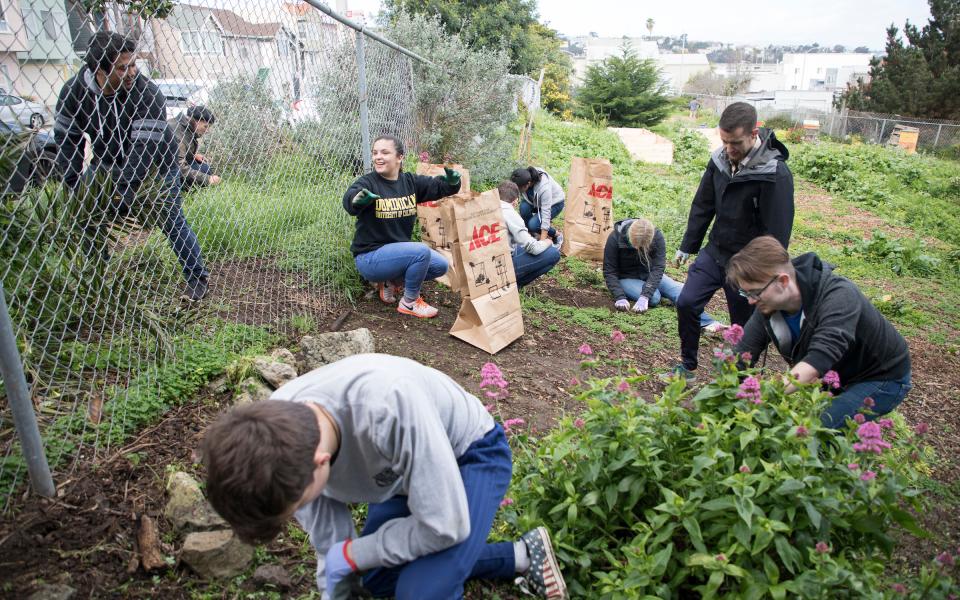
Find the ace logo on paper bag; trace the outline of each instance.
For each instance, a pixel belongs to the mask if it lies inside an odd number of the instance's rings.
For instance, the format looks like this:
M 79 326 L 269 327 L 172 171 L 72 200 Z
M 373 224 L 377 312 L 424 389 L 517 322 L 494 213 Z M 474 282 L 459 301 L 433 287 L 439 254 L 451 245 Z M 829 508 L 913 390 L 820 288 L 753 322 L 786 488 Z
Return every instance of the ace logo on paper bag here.
M 452 205 L 447 198 L 440 200 L 417 204 L 417 213 L 422 241 L 447 259 L 449 266 L 447 273 L 440 277 L 438 281 L 448 286 L 454 291 L 458 291 L 463 283 L 462 261 L 454 254 L 459 251 L 457 241 L 457 230 L 454 220 Z M 417 165 L 417 175 L 434 176 L 444 175 L 444 165 L 423 163 Z M 469 172 L 460 165 L 451 166 L 461 174 L 461 188 L 457 195 L 470 198 L 470 183 Z
M 564 255 L 599 260 L 603 258 L 603 251 L 608 234 L 612 227 L 613 203 L 612 165 L 606 159 L 589 159 L 573 157 L 567 197 L 568 203 L 564 218 L 564 240 L 561 249 Z
M 500 227 L 500 223 L 496 222 L 494 223 L 481 225 L 480 227 L 474 226 L 472 240 L 469 247 L 469 251 L 472 252 L 478 248 L 485 247 L 502 239 L 499 235 Z

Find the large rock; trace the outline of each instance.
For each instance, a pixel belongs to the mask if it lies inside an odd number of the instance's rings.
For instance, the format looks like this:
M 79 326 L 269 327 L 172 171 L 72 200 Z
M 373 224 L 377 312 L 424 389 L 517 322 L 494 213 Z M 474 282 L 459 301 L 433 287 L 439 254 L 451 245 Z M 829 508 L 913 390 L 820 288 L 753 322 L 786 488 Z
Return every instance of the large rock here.
M 304 336 L 300 343 L 301 350 L 300 357 L 300 372 L 303 373 L 336 361 L 351 355 L 375 352 L 374 338 L 369 330 L 364 328 L 354 330 L 321 334 L 316 336 Z
M 297 377 L 297 372 L 294 366 L 266 357 L 255 357 L 253 364 L 253 368 L 260 376 L 264 380 L 276 389 Z
M 255 571 L 253 575 L 254 581 L 260 585 L 270 585 L 282 591 L 289 589 L 292 585 L 291 578 L 281 566 L 273 564 L 260 565 Z
M 209 578 L 225 578 L 232 577 L 244 571 L 253 559 L 254 548 L 240 541 L 231 530 L 220 530 L 216 531 L 191 533 L 186 537 L 180 558 L 185 563 L 199 575 Z
M 167 484 L 167 490 L 169 498 L 164 510 L 164 516 L 178 530 L 201 530 L 226 526 L 225 522 L 213 509 L 205 498 L 197 481 L 187 473 L 178 471 L 171 474 Z
M 297 361 L 293 353 L 289 350 L 285 348 L 277 348 L 272 351 L 270 355 L 273 359 L 292 366 L 297 366 Z
M 268 400 L 272 392 L 271 388 L 265 384 L 257 377 L 248 377 L 241 382 L 237 387 L 233 402 L 235 405 L 239 405 L 257 401 Z
M 76 590 L 64 584 L 41 584 L 34 593 L 29 596 L 29 600 L 70 600 L 76 595 Z

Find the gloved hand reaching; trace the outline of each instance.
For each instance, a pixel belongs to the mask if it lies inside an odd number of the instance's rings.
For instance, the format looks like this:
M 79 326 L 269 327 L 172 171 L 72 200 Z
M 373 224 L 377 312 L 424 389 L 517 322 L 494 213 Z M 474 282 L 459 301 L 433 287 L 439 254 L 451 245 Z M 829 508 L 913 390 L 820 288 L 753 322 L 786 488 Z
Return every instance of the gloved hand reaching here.
M 678 267 L 685 263 L 689 258 L 689 253 L 678 250 L 676 253 L 674 261 L 677 267 Z
M 375 200 L 382 198 L 378 195 L 373 193 L 364 187 L 355 195 L 351 201 L 352 206 L 357 209 L 362 208 L 370 204 Z
M 455 186 L 460 185 L 461 181 L 461 177 L 460 173 L 453 169 L 445 166 L 444 169 L 445 174 L 443 177 L 446 183 Z
M 627 311 L 630 306 L 628 299 L 619 299 L 614 303 L 616 310 L 621 311 Z
M 644 312 L 648 309 L 649 305 L 649 299 L 644 296 L 640 296 L 634 305 L 632 310 L 635 312 Z
M 327 593 L 332 595 L 337 585 L 347 576 L 356 571 L 356 566 L 352 559 L 348 557 L 348 554 L 352 540 L 348 539 L 343 542 L 336 543 L 326 552 L 324 569 L 326 577 L 326 589 Z

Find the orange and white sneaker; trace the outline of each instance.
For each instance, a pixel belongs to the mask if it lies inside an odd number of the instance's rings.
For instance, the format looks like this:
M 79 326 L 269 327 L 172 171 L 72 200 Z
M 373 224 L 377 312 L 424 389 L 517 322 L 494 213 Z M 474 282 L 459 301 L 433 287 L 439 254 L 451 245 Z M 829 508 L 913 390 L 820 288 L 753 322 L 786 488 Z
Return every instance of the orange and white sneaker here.
M 524 534 L 521 539 L 526 546 L 530 562 L 530 568 L 515 581 L 525 593 L 550 600 L 568 600 L 567 588 L 555 556 L 549 534 L 545 527 L 541 526 Z
M 397 302 L 397 289 L 393 282 L 378 282 L 377 286 L 379 297 L 382 302 L 389 304 L 393 304 Z
M 398 305 L 397 311 L 403 314 L 411 315 L 420 318 L 434 318 L 438 313 L 438 309 L 426 303 L 420 295 L 413 303 L 408 304 L 406 300 L 401 299 Z

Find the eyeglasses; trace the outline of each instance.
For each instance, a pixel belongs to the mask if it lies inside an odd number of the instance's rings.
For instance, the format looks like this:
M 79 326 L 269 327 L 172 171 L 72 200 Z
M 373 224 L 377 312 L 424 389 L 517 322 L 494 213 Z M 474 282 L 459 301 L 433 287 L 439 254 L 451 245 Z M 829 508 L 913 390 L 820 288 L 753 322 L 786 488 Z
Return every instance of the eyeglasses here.
M 765 285 L 757 291 L 748 291 L 738 287 L 738 292 L 740 296 L 749 300 L 757 301 L 765 290 L 774 282 L 779 278 L 779 274 L 777 274 Z

